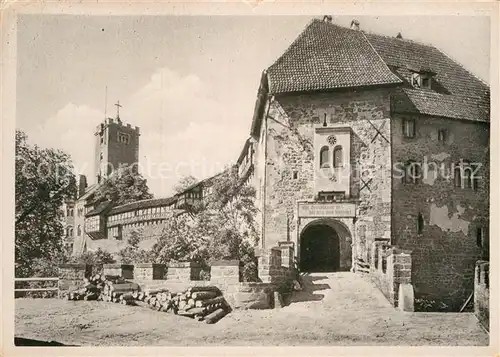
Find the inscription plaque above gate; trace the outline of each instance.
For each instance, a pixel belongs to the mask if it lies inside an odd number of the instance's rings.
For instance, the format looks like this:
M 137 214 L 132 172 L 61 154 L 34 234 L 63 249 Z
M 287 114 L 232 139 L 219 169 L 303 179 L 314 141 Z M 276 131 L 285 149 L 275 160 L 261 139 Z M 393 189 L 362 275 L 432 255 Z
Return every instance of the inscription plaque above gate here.
M 354 203 L 299 203 L 298 208 L 298 216 L 302 218 L 305 217 L 355 217 L 356 207 Z

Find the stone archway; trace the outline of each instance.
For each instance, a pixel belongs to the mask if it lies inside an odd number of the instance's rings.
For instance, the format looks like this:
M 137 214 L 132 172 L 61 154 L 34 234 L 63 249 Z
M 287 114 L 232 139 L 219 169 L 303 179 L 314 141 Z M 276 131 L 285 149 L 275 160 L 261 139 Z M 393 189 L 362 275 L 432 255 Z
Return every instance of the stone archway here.
M 351 269 L 352 265 L 352 242 L 351 235 L 348 228 L 342 223 L 333 219 L 319 219 L 311 222 L 302 229 L 299 239 L 298 246 L 299 267 L 302 272 L 326 272 L 345 271 Z
M 300 265 L 301 271 L 310 272 L 327 272 L 338 271 L 340 267 L 340 251 L 339 238 L 337 232 L 330 226 L 322 224 L 312 225 L 305 229 L 301 236 L 300 248 L 301 250 L 301 255 Z

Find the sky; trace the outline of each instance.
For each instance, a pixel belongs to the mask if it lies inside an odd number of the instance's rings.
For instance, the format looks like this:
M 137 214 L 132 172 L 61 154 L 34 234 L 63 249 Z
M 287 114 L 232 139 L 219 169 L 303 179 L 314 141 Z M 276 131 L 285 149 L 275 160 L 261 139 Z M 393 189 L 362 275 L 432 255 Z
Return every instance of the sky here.
M 249 133 L 261 72 L 276 60 L 314 17 L 310 16 L 94 16 L 72 15 L 20 15 L 18 19 L 17 52 L 16 128 L 26 131 L 30 142 L 43 146 L 61 149 L 70 154 L 78 172 L 86 174 L 90 183 L 95 182 L 94 161 L 94 129 L 106 116 L 116 116 L 114 104 L 119 99 L 121 106 L 120 115 L 123 122 L 140 127 L 139 161 L 151 191 L 158 197 L 171 195 L 173 187 L 182 176 L 192 175 L 200 179 L 216 174 L 226 165 L 235 162 Z M 484 81 L 489 83 L 490 25 L 488 17 L 449 16 L 445 17 L 377 17 L 357 16 L 362 30 L 393 36 L 401 32 L 403 37 L 436 46 Z M 333 23 L 348 27 L 353 16 L 333 16 Z

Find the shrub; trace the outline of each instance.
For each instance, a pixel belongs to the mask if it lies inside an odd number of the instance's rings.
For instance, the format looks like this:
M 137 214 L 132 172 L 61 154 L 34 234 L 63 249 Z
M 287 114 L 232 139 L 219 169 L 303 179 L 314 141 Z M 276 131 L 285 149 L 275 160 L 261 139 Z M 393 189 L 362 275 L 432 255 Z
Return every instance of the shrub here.
M 92 269 L 91 272 L 92 275 L 99 274 L 103 273 L 103 265 L 106 264 L 117 263 L 112 254 L 99 248 L 97 251 L 86 252 L 80 256 L 72 258 L 72 262 L 91 265 Z

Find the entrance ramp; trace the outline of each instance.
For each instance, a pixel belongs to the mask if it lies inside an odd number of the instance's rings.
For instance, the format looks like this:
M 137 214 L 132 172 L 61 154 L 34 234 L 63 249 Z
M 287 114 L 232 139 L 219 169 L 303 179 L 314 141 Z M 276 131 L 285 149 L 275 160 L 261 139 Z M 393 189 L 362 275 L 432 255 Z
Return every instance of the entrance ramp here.
M 327 311 L 346 310 L 366 311 L 380 310 L 394 311 L 394 308 L 375 285 L 371 281 L 369 277 L 363 275 L 350 272 L 333 272 L 331 273 L 306 273 L 301 275 L 302 291 L 293 293 L 289 307 L 291 309 L 313 308 Z

